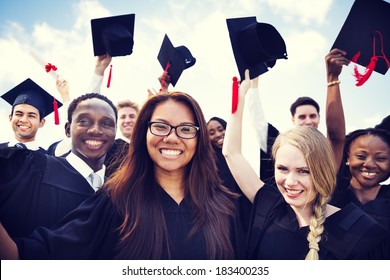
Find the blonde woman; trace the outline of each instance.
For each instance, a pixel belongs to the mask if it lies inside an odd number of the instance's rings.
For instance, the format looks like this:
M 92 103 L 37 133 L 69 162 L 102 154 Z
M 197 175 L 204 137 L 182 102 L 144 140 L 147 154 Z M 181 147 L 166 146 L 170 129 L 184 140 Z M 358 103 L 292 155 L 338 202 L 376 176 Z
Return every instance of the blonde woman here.
M 246 251 L 247 258 L 256 259 L 390 259 L 389 233 L 374 220 L 353 204 L 348 205 L 342 209 L 327 204 L 335 188 L 336 182 L 336 167 L 334 155 L 327 139 L 316 129 L 306 126 L 297 127 L 280 135 L 276 140 L 272 151 L 275 163 L 275 178 L 276 186 L 269 185 L 260 180 L 252 168 L 241 153 L 241 139 L 242 115 L 246 93 L 250 85 L 249 74 L 246 70 L 246 75 L 240 86 L 238 108 L 228 121 L 223 148 L 223 152 L 233 176 L 244 193 L 253 204 L 253 210 Z

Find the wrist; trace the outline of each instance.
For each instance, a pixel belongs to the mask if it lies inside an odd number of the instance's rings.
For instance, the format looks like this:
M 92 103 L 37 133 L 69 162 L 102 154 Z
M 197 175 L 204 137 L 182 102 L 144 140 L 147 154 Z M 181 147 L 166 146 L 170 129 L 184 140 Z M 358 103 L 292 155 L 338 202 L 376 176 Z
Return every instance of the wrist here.
M 327 83 L 327 85 L 328 87 L 336 85 L 338 85 L 342 82 L 339 80 L 333 80 Z

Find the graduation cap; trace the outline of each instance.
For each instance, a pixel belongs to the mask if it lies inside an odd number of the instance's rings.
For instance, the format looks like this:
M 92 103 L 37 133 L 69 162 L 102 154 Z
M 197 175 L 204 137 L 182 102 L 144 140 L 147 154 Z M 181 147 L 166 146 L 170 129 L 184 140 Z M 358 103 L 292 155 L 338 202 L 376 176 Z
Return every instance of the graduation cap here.
M 275 27 L 266 23 L 257 22 L 255 17 L 245 17 L 241 18 L 232 18 L 226 20 L 232 47 L 237 66 L 240 74 L 241 80 L 245 79 L 244 71 L 249 68 L 250 74 L 250 78 L 253 79 L 266 72 L 275 65 L 277 59 L 287 59 L 286 45 L 282 37 Z
M 363 74 L 359 73 L 355 64 L 354 75 L 357 79 L 357 86 L 362 85 L 369 77 L 373 70 L 384 75 L 390 66 L 389 57 L 390 59 L 390 3 L 380 0 L 356 0 L 352 6 L 350 11 L 332 47 L 347 51 L 346 57 L 353 62 L 367 68 Z
M 57 100 L 51 95 L 37 84 L 29 78 L 24 81 L 7 92 L 1 96 L 1 97 L 13 107 L 20 104 L 27 104 L 37 108 L 40 114 L 40 118 L 42 119 L 54 111 L 55 113 L 55 123 L 59 124 L 58 110 L 63 104 Z
M 107 53 L 112 57 L 119 56 L 124 56 L 132 54 L 132 51 L 134 43 L 134 32 L 135 14 L 125 14 L 127 15 L 122 15 L 102 18 L 92 19 L 91 24 L 92 35 L 94 52 L 94 56 L 99 56 L 103 55 Z
M 165 34 L 160 50 L 157 57 L 164 71 L 167 71 L 170 77 L 170 81 L 173 86 L 175 86 L 180 76 L 184 70 L 194 65 L 196 61 L 196 57 L 193 57 L 191 53 L 187 47 L 183 46 L 174 47 L 166 34 Z

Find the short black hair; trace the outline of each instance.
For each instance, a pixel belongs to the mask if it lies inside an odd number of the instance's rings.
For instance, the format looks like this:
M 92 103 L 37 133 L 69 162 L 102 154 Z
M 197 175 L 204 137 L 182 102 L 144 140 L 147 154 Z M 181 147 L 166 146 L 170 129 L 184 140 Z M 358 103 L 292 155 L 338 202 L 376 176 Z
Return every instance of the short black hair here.
M 85 94 L 80 96 L 74 99 L 70 104 L 68 108 L 67 117 L 67 119 L 68 123 L 72 123 L 72 115 L 75 110 L 80 102 L 85 101 L 83 100 L 91 99 L 95 98 L 100 99 L 106 102 L 111 106 L 114 111 L 115 115 L 115 120 L 117 123 L 118 115 L 117 110 L 115 105 L 114 105 L 112 101 L 105 96 L 98 93 L 87 93 Z
M 291 115 L 294 116 L 296 111 L 296 108 L 303 105 L 311 105 L 315 107 L 317 111 L 318 115 L 320 112 L 320 108 L 317 102 L 313 99 L 309 97 L 303 96 L 305 97 L 299 97 L 295 102 L 291 104 L 290 109 Z

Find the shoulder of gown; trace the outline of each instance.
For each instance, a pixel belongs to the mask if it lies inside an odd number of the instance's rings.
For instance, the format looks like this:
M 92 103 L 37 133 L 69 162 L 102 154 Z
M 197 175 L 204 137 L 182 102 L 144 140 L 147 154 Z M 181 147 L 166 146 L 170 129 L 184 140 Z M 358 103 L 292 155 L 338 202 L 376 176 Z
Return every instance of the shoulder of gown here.
M 28 238 L 16 238 L 15 241 L 17 245 L 21 259 L 107 259 L 113 259 L 116 253 L 118 238 L 118 228 L 123 221 L 123 219 L 116 209 L 111 200 L 104 190 L 100 190 L 92 197 L 83 202 L 80 206 L 72 211 L 56 224 L 50 228 L 40 227 L 35 230 Z

